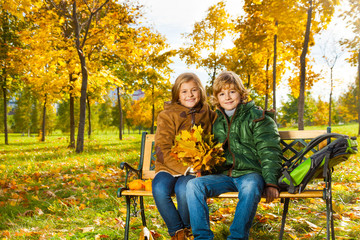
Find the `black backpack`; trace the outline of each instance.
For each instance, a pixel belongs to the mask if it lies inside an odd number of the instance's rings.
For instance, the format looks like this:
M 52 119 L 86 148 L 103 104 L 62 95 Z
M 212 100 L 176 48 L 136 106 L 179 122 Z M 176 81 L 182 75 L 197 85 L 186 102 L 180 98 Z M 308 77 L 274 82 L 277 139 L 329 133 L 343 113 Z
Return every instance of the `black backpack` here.
M 281 190 L 285 190 L 291 193 L 299 192 L 300 193 L 304 190 L 307 184 L 313 179 L 320 176 L 322 174 L 325 179 L 329 171 L 336 165 L 348 159 L 351 154 L 357 154 L 357 144 L 356 137 L 350 137 L 346 135 L 331 133 L 327 133 L 319 136 L 313 139 L 296 159 L 290 162 L 284 162 L 282 170 L 282 174 L 278 181 L 278 184 Z M 320 143 L 326 140 L 330 140 L 332 137 L 337 139 L 329 143 L 323 148 L 304 160 L 304 156 Z

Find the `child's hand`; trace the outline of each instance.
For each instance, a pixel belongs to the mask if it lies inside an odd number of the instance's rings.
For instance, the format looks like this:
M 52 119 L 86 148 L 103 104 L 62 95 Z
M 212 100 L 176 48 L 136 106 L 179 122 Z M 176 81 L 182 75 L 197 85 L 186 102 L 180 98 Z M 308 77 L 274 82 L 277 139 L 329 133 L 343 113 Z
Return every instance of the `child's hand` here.
M 266 198 L 266 203 L 269 203 L 273 201 L 274 199 L 279 197 L 279 191 L 278 189 L 274 187 L 268 186 L 268 188 L 267 186 L 265 190 Z

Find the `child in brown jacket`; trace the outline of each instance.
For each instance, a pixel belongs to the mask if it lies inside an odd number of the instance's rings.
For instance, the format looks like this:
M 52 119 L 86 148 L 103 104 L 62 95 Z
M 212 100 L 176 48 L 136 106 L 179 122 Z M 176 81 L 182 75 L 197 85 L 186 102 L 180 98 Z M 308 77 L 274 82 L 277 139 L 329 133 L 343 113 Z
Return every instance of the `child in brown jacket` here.
M 172 98 L 171 102 L 166 102 L 163 110 L 159 115 L 157 119 L 157 129 L 155 137 L 155 149 L 157 157 L 155 164 L 155 170 L 156 174 L 152 184 L 152 190 L 156 205 L 168 228 L 171 239 L 185 239 L 185 236 L 189 234 L 190 224 L 188 207 L 186 199 L 186 183 L 195 176 L 190 173 L 190 168 L 185 166 L 176 160 L 170 155 L 171 149 L 175 142 L 175 136 L 179 134 L 181 130 L 186 130 L 190 131 L 194 125 L 201 125 L 204 130 L 204 134 L 211 132 L 211 127 L 215 117 L 215 113 L 211 111 L 209 106 L 206 102 L 206 94 L 199 78 L 194 73 L 182 73 L 176 80 L 172 88 Z M 171 197 L 175 192 L 178 208 L 176 209 Z

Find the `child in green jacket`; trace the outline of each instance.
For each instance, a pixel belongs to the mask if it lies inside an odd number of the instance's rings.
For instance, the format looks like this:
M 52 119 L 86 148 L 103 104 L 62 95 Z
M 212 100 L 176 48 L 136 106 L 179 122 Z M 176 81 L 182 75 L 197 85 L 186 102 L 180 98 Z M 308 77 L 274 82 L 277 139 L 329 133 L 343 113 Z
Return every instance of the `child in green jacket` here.
M 230 228 L 230 235 L 227 239 L 248 239 L 251 226 L 259 202 L 263 191 L 269 203 L 279 196 L 279 189 L 277 185 L 277 180 L 280 174 L 281 164 L 281 157 L 280 138 L 275 121 L 264 111 L 255 106 L 253 101 L 248 102 L 248 91 L 244 87 L 239 77 L 234 72 L 224 71 L 216 78 L 213 87 L 213 93 L 217 107 L 217 118 L 213 126 L 214 137 L 216 141 L 223 143 L 224 153 L 226 161 L 218 170 L 219 174 L 209 175 L 190 180 L 187 185 L 187 195 L 190 218 L 194 239 L 213 239 L 214 236 L 210 229 L 208 207 L 205 199 L 227 192 L 239 191 L 237 206 L 233 222 Z

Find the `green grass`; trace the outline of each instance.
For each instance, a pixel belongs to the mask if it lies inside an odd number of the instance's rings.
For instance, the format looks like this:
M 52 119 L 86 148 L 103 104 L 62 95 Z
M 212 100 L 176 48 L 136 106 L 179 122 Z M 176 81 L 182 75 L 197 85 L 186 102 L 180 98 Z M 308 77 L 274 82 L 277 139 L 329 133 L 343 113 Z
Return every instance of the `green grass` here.
M 26 137 L 19 134 L 9 134 L 9 145 L 0 144 L 0 239 L 123 239 L 124 230 L 126 207 L 124 199 L 116 197 L 117 188 L 123 185 L 125 174 L 119 167 L 120 162 L 125 161 L 136 165 L 139 159 L 140 134 L 124 135 L 124 140 L 120 141 L 117 134 L 97 134 L 85 141 L 85 151 L 80 155 L 68 147 L 69 137 L 59 134 L 47 136 L 45 143 L 39 142 L 38 137 Z M 338 239 L 356 239 L 360 234 L 360 180 L 359 173 L 360 159 L 359 154 L 346 162 L 336 167 L 334 174 L 334 200 L 336 235 Z M 324 203 L 322 199 L 294 200 L 290 206 L 286 230 L 285 239 L 324 239 L 326 231 L 323 227 L 326 221 Z M 277 239 L 280 227 L 282 204 L 278 201 L 270 204 L 260 203 L 251 232 L 251 239 Z M 209 203 L 211 214 L 211 225 L 217 239 L 225 239 L 228 234 L 236 203 L 235 199 L 214 199 Z M 166 227 L 157 210 L 152 198 L 145 199 L 148 228 L 157 233 L 157 239 L 169 239 Z M 131 220 L 130 239 L 138 239 L 142 220 L 138 217 Z M 332 132 L 339 132 L 355 136 L 357 132 L 357 125 L 333 126 Z M 326 129 L 326 126 L 308 128 L 305 130 L 318 129 Z M 5 137 L 0 134 L 0 141 Z

